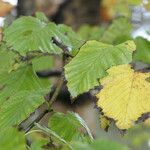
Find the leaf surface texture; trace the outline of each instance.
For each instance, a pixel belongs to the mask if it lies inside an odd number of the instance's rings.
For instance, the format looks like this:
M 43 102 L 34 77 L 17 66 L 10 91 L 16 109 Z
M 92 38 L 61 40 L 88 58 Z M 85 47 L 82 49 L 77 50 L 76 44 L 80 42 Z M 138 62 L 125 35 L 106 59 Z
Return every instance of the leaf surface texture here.
M 98 101 L 97 105 L 101 108 L 103 112 L 106 117 L 114 119 L 116 122 L 117 127 L 120 129 L 127 129 L 133 126 L 135 121 L 137 121 L 139 117 L 143 114 L 150 112 L 150 83 L 146 80 L 149 76 L 150 78 L 150 73 L 144 73 L 136 72 L 132 69 L 130 65 L 121 65 L 117 67 L 115 66 L 108 70 L 108 76 L 99 81 L 101 82 L 101 83 L 104 87 L 101 91 L 97 96 L 99 100 Z
M 94 86 L 98 86 L 99 84 L 98 79 L 103 77 L 107 74 L 106 70 L 113 66 L 117 65 L 130 63 L 132 60 L 132 54 L 135 49 L 135 45 L 134 42 L 130 41 L 124 43 L 116 46 L 110 45 L 95 41 L 89 41 L 83 46 L 82 46 L 79 52 L 65 67 L 65 76 L 68 82 L 67 84 L 68 88 L 71 93 L 72 97 L 75 97 L 80 94 L 86 92 L 90 89 L 94 88 Z

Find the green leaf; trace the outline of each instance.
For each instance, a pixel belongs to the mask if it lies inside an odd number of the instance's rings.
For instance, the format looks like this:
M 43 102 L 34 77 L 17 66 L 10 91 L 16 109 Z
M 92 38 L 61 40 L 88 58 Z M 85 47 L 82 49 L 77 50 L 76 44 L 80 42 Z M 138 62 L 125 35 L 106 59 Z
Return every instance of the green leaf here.
M 49 21 L 45 14 L 42 12 L 36 12 L 36 14 L 35 14 L 38 19 L 46 23 L 50 22 Z
M 147 40 L 141 37 L 137 37 L 135 40 L 135 41 L 137 48 L 136 53 L 135 51 L 133 59 L 136 61 L 141 61 L 145 63 L 150 64 L 150 42 Z
M 74 150 L 94 150 L 86 143 L 76 142 L 71 145 L 74 147 Z
M 10 126 L 17 125 L 32 113 L 39 105 L 43 103 L 44 99 L 44 96 L 48 91 L 47 87 L 43 86 L 40 81 L 34 72 L 31 65 L 27 65 L 22 67 L 17 70 L 7 74 L 1 74 L 0 77 L 0 107 L 1 105 L 0 112 L 0 129 L 3 130 L 7 130 Z
M 117 19 L 116 18 L 113 22 L 103 34 L 102 39 L 101 37 L 101 41 L 106 43 L 113 44 L 119 44 L 126 41 L 131 39 L 131 34 L 132 26 L 128 19 L 123 17 Z
M 120 44 L 116 46 L 110 45 L 95 41 L 88 41 L 80 50 L 78 54 L 65 66 L 65 76 L 68 82 L 67 84 L 68 88 L 71 93 L 72 97 L 75 97 L 82 93 L 86 92 L 90 89 L 94 88 L 94 87 L 99 85 L 98 79 L 103 77 L 106 76 L 106 70 L 113 66 L 118 65 L 130 63 L 132 60 L 132 54 L 135 49 L 135 45 L 134 42 L 130 41 Z
M 25 137 L 23 133 L 17 131 L 17 129 L 13 128 L 9 128 L 6 132 L 2 132 L 1 130 L 0 135 L 0 149 L 3 150 L 26 150 Z
M 36 123 L 36 125 L 40 130 L 41 128 L 41 132 L 42 131 L 47 135 L 54 141 L 63 144 L 61 145 L 65 145 L 70 149 L 72 149 L 71 145 L 65 140 L 56 133 L 50 129 L 46 127 L 41 126 L 41 125 Z
M 33 68 L 36 72 L 39 71 L 43 71 L 41 72 L 46 71 L 47 71 L 51 69 L 53 69 L 54 65 L 54 57 L 50 56 L 43 56 L 36 58 L 32 59 Z M 40 81 L 45 84 L 47 84 L 47 86 L 51 84 L 51 80 L 48 79 L 50 78 L 40 78 Z
M 140 5 L 142 3 L 141 0 L 127 0 L 127 2 L 131 5 Z
M 81 127 L 84 127 L 86 130 L 90 138 L 93 139 L 92 135 L 91 135 L 90 131 L 85 122 L 78 114 L 71 112 L 70 112 L 66 114 L 60 113 L 56 113 L 50 118 L 49 123 L 49 128 L 51 129 L 61 137 L 67 141 L 69 141 L 74 140 L 72 139 L 76 137 L 74 136 L 80 136 L 79 134 L 79 132 L 80 134 L 79 129 L 81 129 Z
M 73 144 L 74 150 L 82 150 L 80 149 L 85 150 L 129 150 L 129 148 L 124 145 L 123 145 L 119 143 L 106 140 L 95 140 L 92 144 L 88 144 L 78 143 Z
M 104 28 L 102 27 L 97 26 L 93 26 L 93 27 L 88 25 L 84 25 L 80 27 L 78 31 L 78 34 L 85 40 L 100 40 L 101 37 L 104 31 Z
M 83 45 L 85 41 L 77 34 L 69 27 L 65 25 L 61 24 L 62 25 L 58 25 L 58 27 L 60 31 L 61 32 L 67 36 L 68 38 L 67 40 L 69 41 L 65 41 L 65 38 L 63 41 L 68 48 L 71 53 L 71 54 L 75 55 L 78 51 L 79 48 Z
M 22 17 L 16 20 L 7 28 L 5 28 L 4 33 L 4 41 L 6 41 L 7 46 L 10 47 L 11 47 L 19 52 L 20 54 L 25 55 L 27 52 L 32 51 L 39 51 L 43 52 L 48 53 L 60 54 L 62 51 L 60 48 L 53 43 L 52 37 L 55 37 L 56 39 L 64 44 L 69 47 L 70 51 L 79 47 L 78 44 L 82 43 L 78 37 L 69 27 L 65 26 L 57 26 L 56 24 L 49 22 L 51 23 L 47 23 L 40 18 L 39 20 L 39 15 L 38 13 L 38 18 L 30 17 Z M 64 34 L 67 33 L 68 35 Z
M 35 127 L 33 128 L 29 131 L 26 133 L 26 138 L 30 140 L 31 141 L 30 150 L 45 150 L 43 147 L 47 145 L 50 141 L 49 137 L 47 136 L 43 136 L 43 130 L 38 129 Z
M 47 70 L 51 69 L 54 65 L 54 58 L 51 56 L 41 56 L 43 57 L 36 58 L 32 60 L 34 70 L 39 71 Z
M 47 144 L 48 142 L 48 140 L 44 140 L 40 138 L 38 138 L 37 141 L 33 141 L 31 145 L 31 150 L 44 150 L 42 147 L 42 146 Z M 36 134 L 36 136 L 37 136 L 37 135 Z
M 19 52 L 20 54 L 25 55 L 27 52 L 32 51 L 39 50 L 43 52 L 56 53 L 61 53 L 61 50 L 56 45 L 52 44 L 52 42 L 51 38 L 54 36 L 63 37 L 63 35 L 57 31 L 56 25 L 52 23 L 47 24 L 36 18 L 32 17 L 22 17 L 13 22 L 13 24 L 9 27 L 5 29 L 4 34 L 4 39 L 6 42 L 7 46 L 11 47 Z
M 6 46 L 3 44 L 1 44 L 0 47 L 0 74 L 4 72 L 8 72 L 12 67 L 13 59 L 15 58 L 15 54 L 12 52 L 7 50 Z

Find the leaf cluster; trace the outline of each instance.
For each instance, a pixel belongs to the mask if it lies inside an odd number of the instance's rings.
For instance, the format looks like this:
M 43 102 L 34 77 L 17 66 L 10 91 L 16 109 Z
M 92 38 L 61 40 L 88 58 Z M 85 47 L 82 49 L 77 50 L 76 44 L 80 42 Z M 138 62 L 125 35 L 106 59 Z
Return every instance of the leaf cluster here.
M 108 144 L 108 140 L 100 140 L 94 141 L 91 133 L 84 120 L 78 114 L 74 113 L 63 114 L 54 112 L 51 107 L 57 98 L 63 84 L 67 82 L 67 86 L 73 101 L 80 95 L 86 92 L 90 92 L 98 87 L 104 87 L 96 96 L 98 101 L 97 106 L 101 109 L 100 116 L 101 127 L 106 128 L 110 127 L 111 122 L 115 122 L 116 126 L 121 130 L 127 130 L 139 122 L 144 121 L 149 118 L 150 108 L 150 82 L 149 84 L 150 73 L 144 73 L 146 69 L 142 72 L 135 69 L 133 65 L 140 61 L 149 65 L 150 61 L 150 42 L 140 37 L 132 40 L 131 33 L 132 27 L 128 19 L 122 17 L 115 20 L 106 28 L 84 26 L 76 33 L 69 27 L 65 25 L 57 25 L 49 21 L 43 13 L 37 13 L 35 17 L 22 17 L 16 20 L 9 26 L 4 29 L 4 35 L 0 45 L 0 123 L 0 145 L 3 150 L 14 149 L 18 149 L 22 150 L 27 149 L 31 150 L 54 149 L 87 149 L 91 150 L 96 148 L 119 150 L 126 150 L 129 148 L 114 142 Z M 49 80 L 44 81 L 37 75 L 37 71 L 54 68 L 54 60 L 55 56 L 59 56 L 62 60 L 64 65 L 62 70 L 60 82 L 50 98 L 46 98 L 47 94 L 52 92 L 54 86 Z M 37 123 L 48 112 L 53 114 L 49 121 L 48 126 L 43 126 Z M 39 115 L 38 108 L 46 106 L 42 115 Z M 32 144 L 25 143 L 25 139 L 30 141 Z M 37 133 L 40 139 L 35 139 Z M 11 139 L 13 139 L 11 143 L 7 145 Z M 34 114 L 37 118 L 31 116 Z M 23 130 L 23 132 L 18 131 Z

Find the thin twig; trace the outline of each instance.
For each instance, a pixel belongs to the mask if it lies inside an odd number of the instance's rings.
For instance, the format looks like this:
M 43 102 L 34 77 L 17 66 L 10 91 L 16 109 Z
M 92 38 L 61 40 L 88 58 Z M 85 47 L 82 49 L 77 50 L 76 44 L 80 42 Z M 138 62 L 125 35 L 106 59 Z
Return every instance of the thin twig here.
M 24 130 L 26 134 L 32 127 L 33 127 L 35 122 L 39 122 L 43 117 L 44 116 L 50 111 L 47 109 L 45 109 L 42 111 L 40 113 L 37 111 L 41 109 L 39 108 L 42 107 L 46 104 L 44 102 L 42 105 L 38 107 L 38 109 L 37 109 L 27 118 L 18 125 L 18 130 L 20 131 Z M 37 117 L 32 120 L 32 118 L 32 117 L 36 116 L 36 113 L 39 113 L 38 115 Z M 29 122 L 29 120 L 31 120 L 33 121 Z
M 141 117 L 140 116 L 136 122 L 137 123 L 141 123 L 150 118 L 150 112 L 143 114 Z
M 56 100 L 59 93 L 63 85 L 64 81 L 64 77 L 62 76 L 58 85 L 53 94 L 51 98 L 49 98 L 49 100 L 44 103 L 35 110 L 29 117 L 19 124 L 18 129 L 19 131 L 24 130 L 26 133 L 34 127 L 34 123 L 37 122 L 38 122 L 48 113 L 53 111 L 51 108 L 52 105 L 55 101 Z M 31 123 L 28 123 L 37 112 L 38 112 L 39 113 L 38 115 L 35 119 L 33 119 Z M 41 107 L 44 107 L 44 111 L 43 109 L 41 113 L 40 111 L 40 113 L 37 111 L 40 110 Z M 47 106 L 48 103 L 48 108 Z
M 49 101 L 49 107 L 51 107 L 51 106 L 55 101 L 62 87 L 64 82 L 64 78 L 63 75 L 62 75 L 58 85 L 53 95 Z
M 52 54 L 40 52 L 41 51 L 32 51 L 28 52 L 25 56 L 21 56 L 20 59 L 20 61 L 29 61 L 35 58 L 38 58 L 44 56 L 48 56 L 52 55 Z
M 57 77 L 61 76 L 62 70 L 47 70 L 43 71 L 38 71 L 35 73 L 39 76 L 38 77 L 46 78 L 47 77 Z
M 60 41 L 56 38 L 54 36 L 52 39 L 53 43 L 63 50 L 64 54 L 67 56 L 72 57 L 70 58 L 74 57 L 70 54 L 69 50 L 69 47 L 65 45 Z

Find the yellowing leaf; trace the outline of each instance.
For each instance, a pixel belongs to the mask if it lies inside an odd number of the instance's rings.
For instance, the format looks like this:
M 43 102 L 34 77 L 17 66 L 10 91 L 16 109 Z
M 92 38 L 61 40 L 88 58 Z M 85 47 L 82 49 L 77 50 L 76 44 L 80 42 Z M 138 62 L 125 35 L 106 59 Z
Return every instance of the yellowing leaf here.
M 103 128 L 101 129 L 107 130 L 110 124 L 110 122 L 105 116 L 101 115 L 100 116 L 100 128 Z
M 145 80 L 149 77 L 150 77 L 150 73 L 146 73 L 134 72 L 130 65 L 121 65 L 117 67 L 113 67 L 106 72 L 108 72 L 108 76 L 99 81 L 101 82 L 101 83 L 104 87 L 101 91 L 97 96 L 99 99 L 97 104 L 102 110 L 104 114 L 104 116 L 106 116 L 115 120 L 116 122 L 117 127 L 121 129 L 127 129 L 131 127 L 134 123 L 141 115 L 145 113 L 150 112 L 150 83 Z
M 149 127 L 150 125 L 150 118 L 148 119 L 144 122 L 144 125 Z

